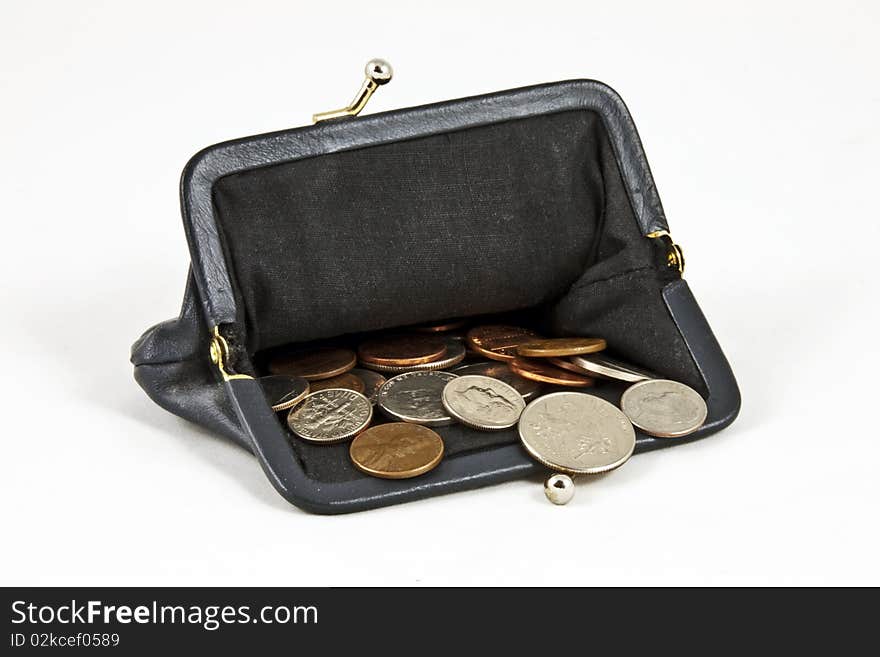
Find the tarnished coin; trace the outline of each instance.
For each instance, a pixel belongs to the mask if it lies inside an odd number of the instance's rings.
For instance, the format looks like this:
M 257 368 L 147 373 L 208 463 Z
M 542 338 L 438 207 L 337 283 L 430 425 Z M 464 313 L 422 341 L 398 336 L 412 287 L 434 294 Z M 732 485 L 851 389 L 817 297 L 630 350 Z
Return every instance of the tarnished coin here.
M 317 381 L 313 381 L 310 387 L 311 392 L 332 388 L 341 388 L 363 393 L 365 392 L 365 385 L 362 379 L 355 375 L 351 370 L 342 374 L 329 378 Z
M 282 411 L 291 408 L 304 398 L 310 391 L 310 385 L 308 381 L 300 377 L 295 377 L 279 375 L 259 377 L 259 382 L 262 387 L 267 402 L 273 411 Z
M 517 352 L 520 356 L 531 357 L 556 357 L 595 353 L 604 350 L 607 346 L 605 340 L 600 338 L 585 338 L 572 337 L 568 338 L 557 338 L 526 342 L 518 345 Z
M 545 466 L 570 474 L 597 474 L 619 467 L 632 455 L 635 444 L 635 432 L 632 425 L 625 415 L 611 403 L 589 394 L 565 391 L 545 395 L 529 403 L 521 415 L 519 423 L 519 434 L 523 445 L 530 455 Z
M 334 388 L 320 391 L 310 394 L 291 410 L 287 420 L 290 430 L 299 437 L 310 442 L 327 444 L 341 442 L 357 434 L 368 426 L 372 418 L 373 407 L 365 396 L 355 391 Z
M 449 319 L 413 327 L 415 331 L 432 333 L 437 332 L 446 332 L 458 329 L 464 327 L 468 321 L 464 319 Z
M 630 382 L 636 382 L 648 379 L 655 378 L 653 374 L 603 354 L 593 354 L 588 356 L 576 356 L 569 359 L 567 369 L 578 368 L 575 370 L 588 375 Z M 554 364 L 564 367 L 561 362 L 557 363 L 555 359 L 551 359 Z
M 469 427 L 481 430 L 501 430 L 514 426 L 525 407 L 525 402 L 520 394 L 511 386 L 497 379 L 478 375 L 468 375 L 457 377 L 446 384 L 442 393 L 442 402 L 444 407 L 455 419 Z
M 386 378 L 377 372 L 365 369 L 355 368 L 349 372 L 359 378 L 363 382 L 365 389 L 361 392 L 375 405 L 378 393 L 382 385 L 386 382 Z
M 358 357 L 363 364 L 398 367 L 406 367 L 434 361 L 441 359 L 446 355 L 447 347 L 446 341 L 442 336 L 434 335 L 404 334 L 374 337 L 362 343 L 358 349 Z
M 516 356 L 516 350 L 519 345 L 525 342 L 532 341 L 540 337 L 535 332 L 525 328 L 502 325 L 485 325 L 472 328 L 467 335 L 467 345 L 474 351 L 493 360 L 506 361 L 513 360 Z
M 518 375 L 536 381 L 556 385 L 572 387 L 589 387 L 594 385 L 594 380 L 584 375 L 579 375 L 555 366 L 544 360 L 518 357 L 508 363 L 511 370 Z
M 310 381 L 330 378 L 348 371 L 356 365 L 356 357 L 354 352 L 348 349 L 324 347 L 308 350 L 303 350 L 277 357 L 271 360 L 268 366 L 269 371 L 274 374 L 282 374 L 292 376 L 299 376 Z
M 703 398 L 694 390 L 688 386 L 674 381 L 662 379 L 652 379 L 639 382 L 629 387 L 621 396 L 621 408 L 634 425 L 646 433 L 659 437 L 680 437 L 691 433 L 703 425 L 707 416 L 707 406 Z
M 375 364 L 363 362 L 362 367 L 389 374 L 397 374 L 415 371 L 424 371 L 439 370 L 454 366 L 464 360 L 466 353 L 466 349 L 461 343 L 451 339 L 447 339 L 447 351 L 445 356 L 439 359 L 426 363 L 408 366 L 391 366 Z
M 451 424 L 455 421 L 448 413 L 442 403 L 442 390 L 448 382 L 456 378 L 455 374 L 442 371 L 428 371 L 424 372 L 410 372 L 391 377 L 379 391 L 377 404 L 382 411 L 391 418 L 407 422 L 431 426 L 441 426 Z
M 440 436 L 429 428 L 419 425 L 401 422 L 394 422 L 375 426 L 359 434 L 350 445 L 349 453 L 353 464 L 364 473 L 380 478 L 395 479 L 411 478 L 426 473 L 438 465 L 443 457 L 444 445 Z
M 511 386 L 526 400 L 535 396 L 542 388 L 541 384 L 533 380 L 524 378 L 512 372 L 506 362 L 496 361 L 486 361 L 458 366 L 452 371 L 459 376 L 472 375 L 480 375 L 497 379 Z

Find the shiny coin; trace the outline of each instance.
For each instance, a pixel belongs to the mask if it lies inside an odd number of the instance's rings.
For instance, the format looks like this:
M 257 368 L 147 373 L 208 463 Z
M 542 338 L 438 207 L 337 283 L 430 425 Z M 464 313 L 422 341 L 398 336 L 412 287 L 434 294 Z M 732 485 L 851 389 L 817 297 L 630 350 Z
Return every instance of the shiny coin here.
M 589 394 L 565 391 L 545 395 L 529 403 L 521 416 L 519 423 L 519 434 L 523 445 L 532 457 L 548 467 L 570 474 L 596 474 L 619 467 L 631 456 L 635 445 L 635 432 L 632 425 L 625 415 L 611 403 Z
M 594 380 L 584 375 L 579 375 L 555 366 L 544 360 L 519 357 L 508 363 L 511 370 L 516 374 L 525 378 L 544 383 L 572 387 L 589 387 L 594 385 Z
M 350 373 L 360 378 L 364 385 L 363 394 L 374 404 L 375 404 L 379 389 L 386 381 L 387 378 L 376 372 L 364 369 L 356 368 L 350 371 Z
M 457 376 L 451 373 L 440 371 L 428 371 L 426 372 L 410 372 L 398 375 L 388 380 L 379 391 L 377 405 L 389 417 L 406 422 L 431 426 L 439 426 L 451 424 L 455 421 L 445 409 L 442 403 L 442 392 L 446 384 Z
M 279 375 L 259 377 L 259 382 L 263 389 L 267 402 L 273 411 L 282 411 L 291 408 L 304 398 L 310 392 L 310 386 L 308 381 L 300 377 L 295 377 Z
M 518 345 L 517 350 L 518 355 L 528 357 L 556 357 L 595 353 L 604 350 L 606 346 L 606 340 L 599 338 L 576 338 L 559 338 L 528 342 Z
M 444 407 L 455 419 L 469 427 L 481 430 L 500 430 L 515 426 L 525 406 L 525 402 L 520 394 L 511 386 L 497 379 L 478 375 L 468 375 L 457 377 L 446 384 L 442 393 L 442 402 Z
M 382 336 L 370 339 L 361 344 L 358 349 L 358 357 L 363 364 L 397 367 L 405 367 L 427 363 L 441 359 L 445 356 L 447 351 L 446 341 L 442 336 L 410 334 Z
M 309 442 L 327 444 L 341 442 L 357 434 L 368 426 L 372 417 L 372 406 L 367 398 L 359 392 L 342 389 L 327 389 L 310 394 L 289 412 L 287 423 L 290 429 L 295 435 Z
M 506 362 L 494 361 L 465 364 L 451 371 L 460 376 L 471 375 L 478 375 L 490 377 L 504 382 L 511 386 L 526 400 L 535 396 L 542 388 L 541 384 L 535 381 L 524 378 L 512 372 Z
M 330 378 L 317 381 L 313 381 L 310 387 L 311 392 L 315 392 L 331 388 L 341 388 L 351 390 L 362 393 L 365 391 L 365 385 L 362 379 L 353 373 L 353 370 Z
M 653 379 L 639 382 L 629 387 L 621 396 L 621 408 L 634 425 L 649 435 L 660 437 L 680 437 L 691 433 L 703 425 L 707 416 L 707 407 L 703 398 L 694 390 L 688 386 L 674 381 L 661 379 Z
M 467 322 L 463 319 L 451 319 L 449 320 L 445 320 L 434 323 L 425 324 L 413 327 L 413 330 L 430 333 L 437 332 L 446 332 L 458 329 L 464 327 Z
M 437 433 L 426 427 L 414 424 L 399 422 L 394 422 L 375 426 L 359 434 L 351 444 L 349 452 L 352 461 L 357 468 L 365 473 L 379 478 L 396 479 L 411 478 L 428 472 L 439 464 L 444 452 L 444 443 Z
M 572 478 L 565 474 L 553 474 L 545 480 L 544 487 L 545 495 L 550 502 L 557 505 L 564 505 L 571 501 L 575 492 L 575 486 Z
M 451 339 L 447 339 L 447 350 L 446 354 L 443 358 L 430 362 L 416 365 L 396 367 L 363 362 L 362 367 L 389 374 L 397 374 L 415 371 L 424 371 L 439 370 L 454 366 L 464 360 L 466 353 L 466 349 L 461 343 Z
M 282 374 L 292 376 L 299 376 L 310 381 L 330 378 L 348 371 L 356 365 L 356 355 L 349 349 L 324 347 L 308 350 L 303 350 L 277 357 L 272 359 L 267 367 L 272 374 Z
M 588 375 L 630 382 L 636 382 L 655 377 L 652 373 L 645 371 L 603 354 L 594 354 L 587 356 L 576 356 L 569 359 L 569 369 L 573 366 L 580 372 Z M 554 364 L 564 366 L 553 359 Z
M 519 345 L 525 342 L 532 341 L 540 337 L 533 331 L 519 327 L 500 325 L 484 325 L 472 328 L 467 335 L 467 344 L 470 349 L 484 356 L 493 360 L 505 361 L 512 360 L 516 357 L 516 350 Z

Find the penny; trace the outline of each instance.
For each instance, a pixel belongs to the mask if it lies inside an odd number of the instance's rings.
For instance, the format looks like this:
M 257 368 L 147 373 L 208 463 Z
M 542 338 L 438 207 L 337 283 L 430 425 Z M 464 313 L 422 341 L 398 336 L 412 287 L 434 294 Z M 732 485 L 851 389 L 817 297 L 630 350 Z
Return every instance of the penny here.
M 400 374 L 388 380 L 379 391 L 377 405 L 390 418 L 407 422 L 432 426 L 441 426 L 454 423 L 454 419 L 448 414 L 442 403 L 442 390 L 448 382 L 456 378 L 455 374 L 442 371 L 425 371 Z
M 402 334 L 375 337 L 364 342 L 358 347 L 358 356 L 363 364 L 399 367 L 404 367 L 426 363 L 441 359 L 446 355 L 447 348 L 446 341 L 442 336 L 428 335 L 408 335 Z
M 444 445 L 440 436 L 429 428 L 419 425 L 401 422 L 395 422 L 375 426 L 359 434 L 352 442 L 349 449 L 350 457 L 353 463 L 360 471 L 379 478 L 396 479 L 410 478 L 426 473 L 438 465 L 443 457 Z
M 295 377 L 280 375 L 263 376 L 258 379 L 264 393 L 267 402 L 273 411 L 282 411 L 291 408 L 304 398 L 310 391 L 310 386 L 308 381 L 300 377 Z
M 273 358 L 270 362 L 268 368 L 271 373 L 302 377 L 310 381 L 330 378 L 348 371 L 356 365 L 356 356 L 352 350 L 339 348 L 324 347 L 308 350 L 303 350 Z
M 589 375 L 629 382 L 636 382 L 656 377 L 651 373 L 627 364 L 604 354 L 593 354 L 588 356 L 576 356 L 568 360 L 569 365 L 568 369 L 577 368 L 576 371 Z M 555 359 L 551 359 L 553 363 L 565 368 L 561 363 L 556 363 Z
M 328 444 L 341 442 L 357 434 L 368 426 L 372 418 L 373 407 L 365 396 L 355 391 L 334 388 L 311 393 L 289 412 L 287 422 L 290 430 L 297 436 L 309 442 Z
M 382 365 L 370 363 L 362 362 L 363 367 L 380 372 L 391 374 L 397 374 L 414 371 L 422 371 L 439 370 L 454 366 L 464 360 L 466 353 L 465 347 L 460 343 L 451 339 L 447 339 L 447 353 L 443 358 L 426 363 L 408 366 L 396 366 Z
M 341 388 L 363 393 L 365 392 L 365 385 L 362 379 L 360 378 L 350 370 L 350 371 L 333 377 L 312 382 L 311 387 L 311 392 L 332 388 Z
M 584 375 L 580 375 L 555 366 L 541 359 L 523 358 L 519 357 L 507 364 L 514 373 L 525 378 L 544 383 L 572 387 L 589 387 L 594 385 L 594 380 Z
M 446 384 L 442 393 L 442 402 L 445 409 L 458 421 L 472 428 L 482 430 L 500 430 L 510 428 L 516 424 L 525 406 L 525 402 L 520 394 L 511 386 L 497 379 L 478 375 L 466 375 L 457 377 Z
M 636 383 L 628 388 L 621 397 L 621 408 L 634 425 L 649 435 L 660 437 L 680 437 L 691 433 L 703 425 L 707 416 L 707 407 L 703 398 L 694 390 L 688 386 L 674 381 L 662 379 L 652 379 Z
M 437 332 L 446 332 L 455 330 L 463 327 L 466 325 L 467 321 L 463 319 L 451 319 L 447 320 L 444 320 L 433 323 L 425 324 L 413 327 L 413 330 L 430 333 Z
M 533 357 L 552 357 L 569 356 L 599 352 L 606 348 L 606 340 L 599 338 L 557 338 L 523 343 L 518 345 L 517 352 L 520 356 Z
M 565 391 L 548 394 L 528 403 L 519 420 L 519 435 L 525 449 L 535 459 L 549 468 L 569 474 L 596 474 L 608 471 L 620 466 L 632 455 L 635 445 L 635 432 L 629 420 L 616 406 L 595 396 L 583 393 Z
M 535 332 L 525 328 L 502 325 L 485 325 L 472 328 L 467 335 L 467 345 L 474 351 L 490 359 L 507 361 L 515 359 L 517 347 L 524 342 L 532 341 L 540 337 Z
M 590 376 L 590 374 L 570 361 L 569 359 L 560 357 L 550 357 L 546 359 L 548 363 L 560 368 L 573 372 L 577 374 Z
M 376 372 L 364 369 L 356 368 L 350 371 L 350 373 L 360 378 L 364 385 L 363 394 L 370 400 L 372 404 L 375 404 L 379 389 L 386 381 L 387 378 Z
M 541 384 L 533 380 L 524 378 L 512 372 L 506 362 L 491 361 L 466 364 L 451 370 L 459 376 L 472 375 L 480 375 L 497 379 L 511 386 L 526 400 L 536 395 L 542 388 Z

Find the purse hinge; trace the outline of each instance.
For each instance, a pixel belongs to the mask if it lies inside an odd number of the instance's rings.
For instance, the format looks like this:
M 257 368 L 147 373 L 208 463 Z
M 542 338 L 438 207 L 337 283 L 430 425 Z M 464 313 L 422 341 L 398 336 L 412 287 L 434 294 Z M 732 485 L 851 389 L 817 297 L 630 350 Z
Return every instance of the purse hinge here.
M 227 342 L 220 332 L 218 325 L 214 327 L 210 347 L 210 355 L 211 361 L 218 369 L 224 381 L 236 379 L 250 379 L 254 377 L 248 375 L 231 373 L 226 368 L 229 361 L 229 347 Z
M 646 237 L 653 239 L 661 239 L 666 243 L 667 255 L 667 266 L 678 271 L 679 275 L 683 274 L 685 266 L 685 261 L 682 248 L 673 240 L 670 234 L 667 230 L 658 230 L 647 234 Z

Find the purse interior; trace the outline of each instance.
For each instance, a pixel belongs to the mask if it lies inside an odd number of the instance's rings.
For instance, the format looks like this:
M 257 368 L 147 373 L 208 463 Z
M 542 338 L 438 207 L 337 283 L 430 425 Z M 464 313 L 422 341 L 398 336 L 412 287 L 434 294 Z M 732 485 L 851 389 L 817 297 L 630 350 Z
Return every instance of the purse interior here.
M 705 385 L 663 301 L 660 289 L 678 275 L 667 267 L 664 245 L 642 236 L 601 117 L 592 111 L 575 110 L 511 120 L 462 130 L 296 160 L 225 176 L 213 185 L 214 210 L 235 293 L 242 339 L 255 374 L 260 374 L 264 354 L 277 347 L 325 339 L 356 340 L 356 334 L 444 319 L 505 314 L 507 320 L 530 324 L 546 335 L 603 336 L 616 356 L 705 392 Z M 293 446 L 308 476 L 325 481 L 343 481 L 364 477 L 348 462 L 347 445 L 315 446 L 294 439 Z M 445 442 L 447 456 L 517 441 L 516 430 L 481 432 L 457 425 L 437 428 Z M 620 392 L 611 383 L 596 388 L 611 399 Z

